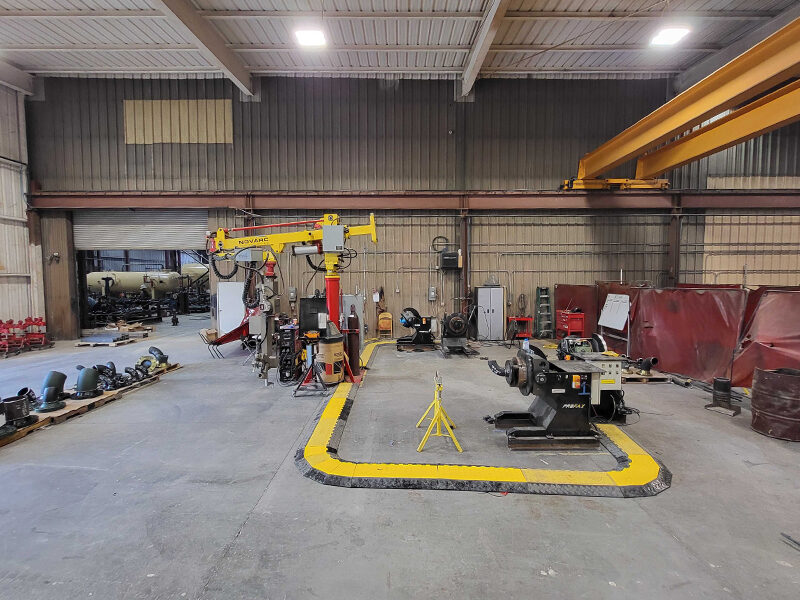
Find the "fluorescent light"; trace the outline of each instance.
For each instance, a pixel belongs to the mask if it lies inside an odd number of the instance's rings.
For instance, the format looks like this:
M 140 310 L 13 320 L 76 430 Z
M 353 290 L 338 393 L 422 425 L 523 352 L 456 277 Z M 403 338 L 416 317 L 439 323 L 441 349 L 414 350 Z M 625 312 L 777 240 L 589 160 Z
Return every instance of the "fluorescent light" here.
M 298 42 L 301 46 L 314 47 L 321 47 L 326 45 L 326 39 L 323 31 L 319 30 L 298 30 L 294 32 Z
M 674 27 L 672 28 L 665 28 L 660 30 L 651 40 L 650 44 L 653 46 L 673 46 L 691 32 L 688 28 L 678 27 Z

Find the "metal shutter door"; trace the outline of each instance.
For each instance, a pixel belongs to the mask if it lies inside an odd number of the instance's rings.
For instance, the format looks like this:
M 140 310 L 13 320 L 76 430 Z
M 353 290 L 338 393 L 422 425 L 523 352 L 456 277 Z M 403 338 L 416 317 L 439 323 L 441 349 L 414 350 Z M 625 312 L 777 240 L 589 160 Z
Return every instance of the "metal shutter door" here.
M 208 211 L 200 209 L 174 209 L 170 210 L 150 209 L 106 209 L 104 210 L 74 210 L 73 215 L 73 231 L 75 248 L 81 250 L 120 249 L 157 249 L 164 250 L 187 249 L 206 249 L 206 234 L 208 227 Z

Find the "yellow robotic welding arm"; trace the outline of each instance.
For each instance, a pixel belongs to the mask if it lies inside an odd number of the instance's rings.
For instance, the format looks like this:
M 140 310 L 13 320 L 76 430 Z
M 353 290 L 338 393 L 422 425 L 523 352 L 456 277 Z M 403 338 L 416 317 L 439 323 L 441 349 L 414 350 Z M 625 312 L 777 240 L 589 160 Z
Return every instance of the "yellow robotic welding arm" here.
M 209 234 L 209 252 L 220 258 L 227 258 L 233 256 L 239 250 L 247 248 L 269 248 L 277 253 L 281 253 L 287 244 L 313 244 L 322 243 L 326 226 L 340 226 L 338 214 L 325 214 L 322 219 L 301 221 L 240 228 L 220 228 L 214 233 Z M 238 237 L 228 237 L 229 233 L 234 232 L 268 228 L 292 226 L 302 224 L 314 224 L 315 228 L 307 230 L 260 235 L 253 235 Z M 360 235 L 370 235 L 373 242 L 377 244 L 377 237 L 374 214 L 370 213 L 370 225 L 343 227 L 344 239 Z
M 325 267 L 325 285 L 328 313 L 328 318 L 338 326 L 339 322 L 339 259 L 346 251 L 344 241 L 354 236 L 370 235 L 372 242 L 377 244 L 377 235 L 374 214 L 370 212 L 369 225 L 351 226 L 341 226 L 338 214 L 324 214 L 322 219 L 230 229 L 222 228 L 208 235 L 208 249 L 211 261 L 234 258 L 242 250 L 252 248 L 268 248 L 277 253 L 281 253 L 287 244 L 293 244 L 293 254 L 301 255 L 323 254 Z M 295 225 L 313 224 L 314 228 L 300 231 L 238 237 L 228 237 L 228 233 L 276 227 L 297 226 Z M 212 262 L 215 273 L 220 276 L 215 266 Z M 225 277 L 230 278 L 235 271 Z

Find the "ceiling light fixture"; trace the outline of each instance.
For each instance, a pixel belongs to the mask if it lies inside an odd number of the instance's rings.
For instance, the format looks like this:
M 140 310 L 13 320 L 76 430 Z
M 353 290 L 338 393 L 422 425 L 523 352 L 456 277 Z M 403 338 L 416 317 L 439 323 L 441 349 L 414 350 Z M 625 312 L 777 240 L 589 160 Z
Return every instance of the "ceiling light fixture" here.
M 319 30 L 298 30 L 294 32 L 298 42 L 301 46 L 310 47 L 322 47 L 326 45 L 326 39 L 323 31 Z
M 651 39 L 650 46 L 671 46 L 676 44 L 687 35 L 690 33 L 690 29 L 683 27 L 672 27 L 670 28 L 664 28 L 657 32 L 655 36 Z

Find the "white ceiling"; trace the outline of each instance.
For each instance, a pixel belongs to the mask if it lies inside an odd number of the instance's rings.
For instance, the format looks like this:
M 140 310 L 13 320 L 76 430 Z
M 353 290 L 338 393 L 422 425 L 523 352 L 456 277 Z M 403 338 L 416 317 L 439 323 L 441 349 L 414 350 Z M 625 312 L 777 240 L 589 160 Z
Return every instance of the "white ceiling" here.
M 186 0 L 210 25 L 252 74 L 278 74 L 338 76 L 460 78 L 491 0 L 308 0 L 295 2 L 276 0 Z M 795 0 L 511 0 L 480 70 L 481 77 L 653 77 L 679 73 L 766 23 L 785 10 L 797 5 Z M 34 75 L 95 74 L 137 74 L 141 76 L 195 73 L 220 73 L 220 68 L 198 46 L 197 40 L 179 28 L 159 9 L 160 3 L 140 0 L 0 0 L 0 60 Z M 686 24 L 693 30 L 677 47 L 657 50 L 647 45 L 655 31 L 668 24 Z M 292 32 L 299 27 L 321 27 L 327 35 L 328 47 L 322 50 L 299 49 Z

